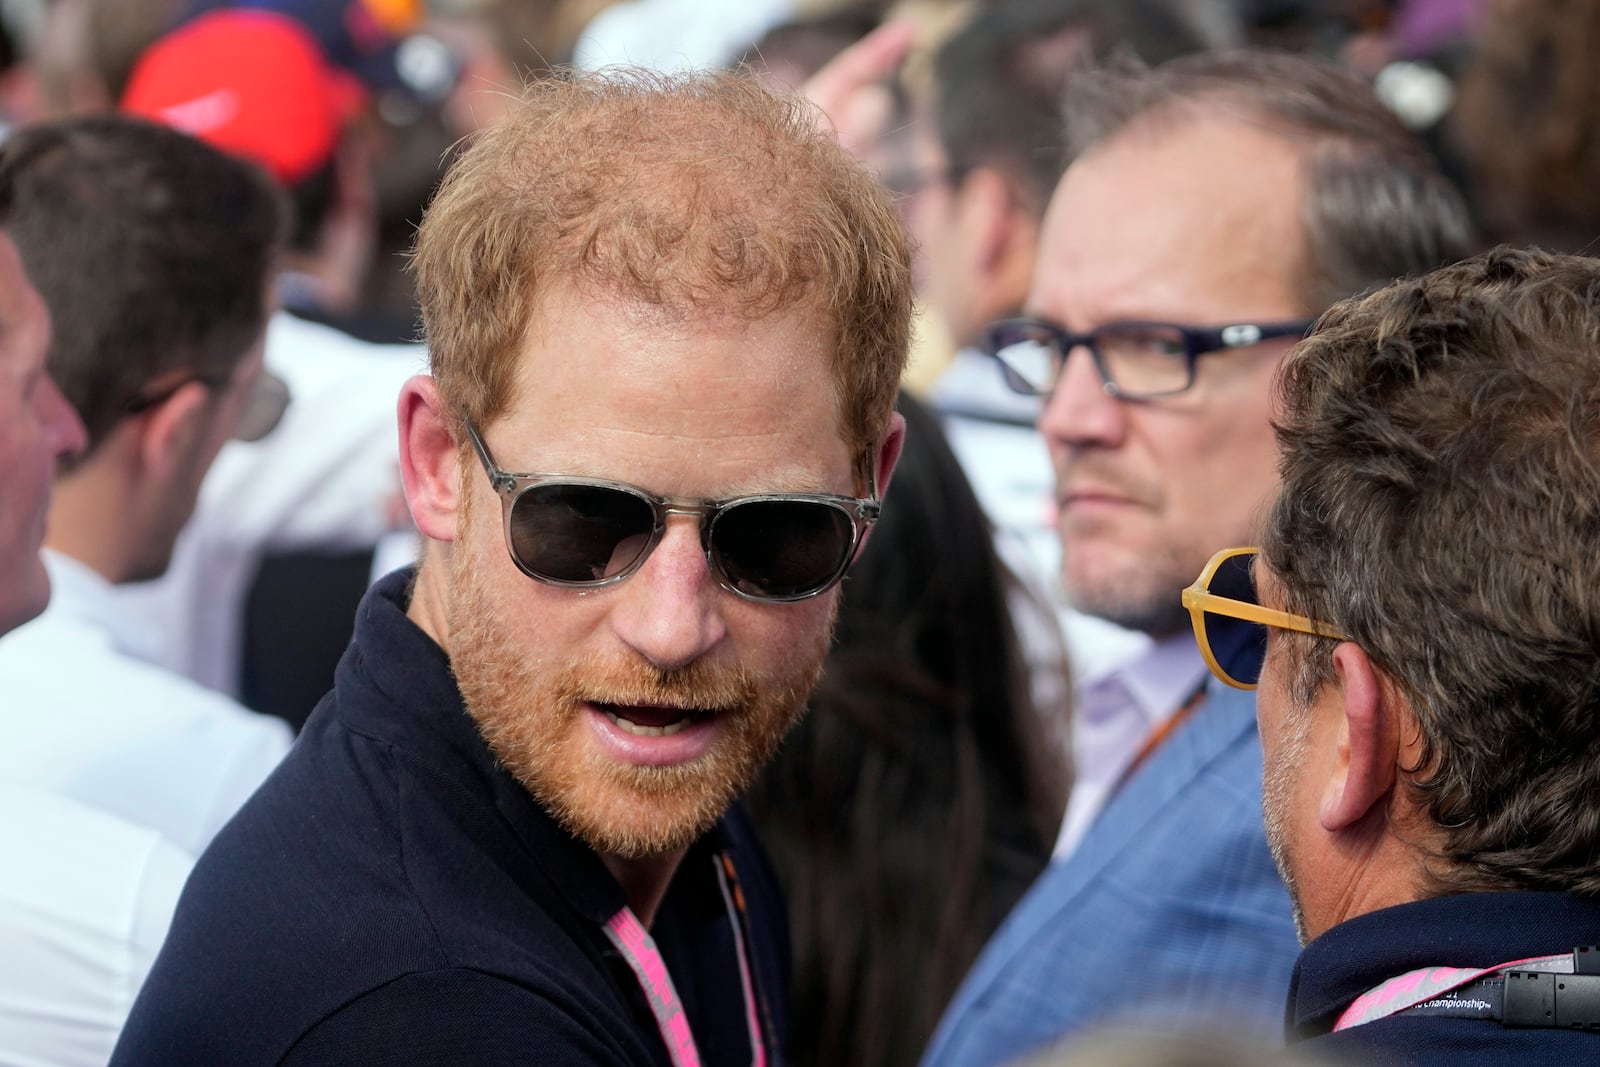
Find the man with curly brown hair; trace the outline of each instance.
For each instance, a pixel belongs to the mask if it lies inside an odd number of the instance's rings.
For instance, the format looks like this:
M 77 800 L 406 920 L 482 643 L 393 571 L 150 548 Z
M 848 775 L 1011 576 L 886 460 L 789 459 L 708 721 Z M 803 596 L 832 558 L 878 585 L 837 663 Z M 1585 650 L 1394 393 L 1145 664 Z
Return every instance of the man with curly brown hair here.
M 1258 694 L 1268 838 L 1292 895 L 1305 945 L 1289 999 L 1290 1036 L 1368 1062 L 1427 1065 L 1592 1060 L 1599 1052 L 1600 971 L 1593 944 L 1600 921 L 1600 587 L 1600 264 L 1586 258 L 1501 249 L 1335 307 L 1284 364 L 1279 438 L 1283 484 L 1262 525 L 1260 550 L 1229 549 L 1188 595 L 1203 643 L 1225 642 L 1246 631 L 1266 647 Z M 1250 686 L 1255 675 L 1230 672 L 1223 680 Z

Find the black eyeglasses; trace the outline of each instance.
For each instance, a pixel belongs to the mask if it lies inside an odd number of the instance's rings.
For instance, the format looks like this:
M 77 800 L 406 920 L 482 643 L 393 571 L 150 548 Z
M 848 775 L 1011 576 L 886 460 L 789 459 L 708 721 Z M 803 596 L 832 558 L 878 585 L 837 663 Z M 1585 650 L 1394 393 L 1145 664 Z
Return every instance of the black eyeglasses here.
M 262 439 L 279 424 L 292 398 L 289 386 L 281 377 L 263 369 L 255 380 L 231 437 L 237 441 L 252 442 Z M 214 391 L 226 388 L 230 380 L 228 376 L 189 372 L 162 387 L 129 398 L 122 405 L 123 412 L 129 415 L 138 414 L 164 403 L 189 384 L 199 383 Z
M 1127 400 L 1153 399 L 1182 393 L 1193 385 L 1198 356 L 1250 346 L 1273 338 L 1303 337 L 1314 322 L 1310 319 L 1268 323 L 1241 323 L 1212 327 L 1193 327 L 1168 323 L 1137 321 L 1114 321 L 1080 334 L 1040 318 L 1015 318 L 990 325 L 981 338 L 979 348 L 998 361 L 1009 388 L 1025 395 L 1048 396 L 1057 387 L 1068 355 L 1079 346 L 1087 347 L 1107 394 Z
M 499 470 L 475 428 L 468 422 L 467 433 L 502 504 L 506 544 L 513 562 L 529 577 L 550 585 L 589 588 L 618 583 L 638 570 L 663 537 L 669 513 L 699 515 L 702 546 L 709 565 L 722 587 L 745 599 L 760 601 L 799 601 L 825 592 L 843 577 L 864 534 L 881 513 L 877 498 L 860 499 L 824 494 L 761 494 L 720 501 L 688 501 L 656 496 L 626 483 L 548 474 L 516 474 Z

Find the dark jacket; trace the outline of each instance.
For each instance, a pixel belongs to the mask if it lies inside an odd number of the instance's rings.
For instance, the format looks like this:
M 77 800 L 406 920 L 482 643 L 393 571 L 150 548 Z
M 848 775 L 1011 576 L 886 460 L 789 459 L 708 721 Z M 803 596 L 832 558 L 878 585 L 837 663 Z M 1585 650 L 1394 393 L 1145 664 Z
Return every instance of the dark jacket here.
M 334 691 L 318 706 L 288 759 L 206 850 L 183 894 L 171 934 L 133 1011 L 112 1061 L 118 1067 L 410 1064 L 666 1065 L 669 1055 L 638 982 L 601 928 L 627 901 L 593 850 L 566 833 L 494 759 L 463 706 L 443 651 L 404 615 L 411 574 L 402 571 L 381 581 L 360 604 L 353 643 L 340 664 Z M 713 869 L 720 853 L 731 859 L 747 905 L 747 932 L 770 1063 L 778 1064 L 789 959 L 781 900 L 768 864 L 744 815 L 734 811 L 691 849 L 661 905 L 652 933 L 666 960 L 706 1065 L 749 1065 L 752 1057 L 732 925 Z
M 1518 960 L 1570 952 L 1575 947 L 1600 942 L 1600 902 L 1570 894 L 1521 892 L 1517 893 L 1472 893 L 1420 901 L 1367 913 L 1332 928 L 1304 948 L 1292 981 L 1288 1006 L 1289 1040 L 1353 1063 L 1455 1067 L 1465 1064 L 1581 1063 L 1600 1062 L 1600 1033 L 1553 1029 L 1513 1029 L 1491 1019 L 1457 1018 L 1400 1013 L 1332 1034 L 1331 1029 L 1350 1002 L 1387 980 L 1427 966 L 1487 968 Z

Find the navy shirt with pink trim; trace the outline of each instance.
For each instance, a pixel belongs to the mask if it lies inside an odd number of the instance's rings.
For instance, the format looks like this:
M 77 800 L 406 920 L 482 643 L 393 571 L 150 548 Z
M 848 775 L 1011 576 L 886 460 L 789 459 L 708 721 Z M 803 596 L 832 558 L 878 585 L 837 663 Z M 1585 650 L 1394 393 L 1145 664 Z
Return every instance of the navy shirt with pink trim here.
M 1600 1032 L 1550 1028 L 1518 1029 L 1491 1019 L 1405 1011 L 1333 1032 L 1352 1002 L 1391 980 L 1422 968 L 1493 968 L 1503 963 L 1571 951 L 1576 947 L 1600 943 L 1600 900 L 1555 892 L 1461 893 L 1372 911 L 1333 927 L 1304 948 L 1296 968 L 1289 995 L 1287 1019 L 1289 1041 L 1338 1057 L 1333 1062 L 1410 1067 L 1455 1067 L 1468 1064 L 1600 1063 Z
M 566 833 L 494 759 L 463 707 L 444 652 L 404 615 L 412 575 L 401 571 L 382 580 L 360 605 L 353 642 L 338 669 L 335 689 L 320 703 L 288 758 L 205 852 L 185 890 L 170 935 L 116 1049 L 113 1067 L 293 1065 L 665 1065 L 696 1061 L 709 1067 L 780 1066 L 789 953 L 778 884 L 746 818 L 737 808 L 690 849 L 644 942 L 627 922 L 623 892 L 590 848 Z M 662 1004 L 659 960 L 665 962 L 672 996 Z

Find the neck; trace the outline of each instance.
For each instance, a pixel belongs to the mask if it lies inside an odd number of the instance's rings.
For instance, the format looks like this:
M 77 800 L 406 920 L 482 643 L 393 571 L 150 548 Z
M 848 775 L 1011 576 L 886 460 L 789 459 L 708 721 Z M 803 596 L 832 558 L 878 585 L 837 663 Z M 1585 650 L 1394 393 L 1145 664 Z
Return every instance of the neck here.
M 652 927 L 661 902 L 687 849 L 680 849 L 670 853 L 634 859 L 626 859 L 605 853 L 600 854 L 601 860 L 622 888 L 632 912 L 646 928 Z
M 449 655 L 450 649 L 450 638 L 446 605 L 450 545 L 428 540 L 424 545 L 422 557 L 406 611 L 408 618 L 414 623 Z
M 1427 852 L 1412 837 L 1424 833 L 1411 821 L 1403 820 L 1393 811 L 1380 804 L 1360 824 L 1329 842 L 1314 862 L 1317 872 L 1298 871 L 1296 878 L 1308 942 L 1339 924 L 1370 912 L 1425 898 Z
M 44 543 L 47 547 L 88 567 L 112 583 L 127 581 L 135 563 L 132 550 L 140 541 L 139 519 L 142 513 L 129 493 L 130 481 L 109 457 L 98 452 L 55 483 Z

